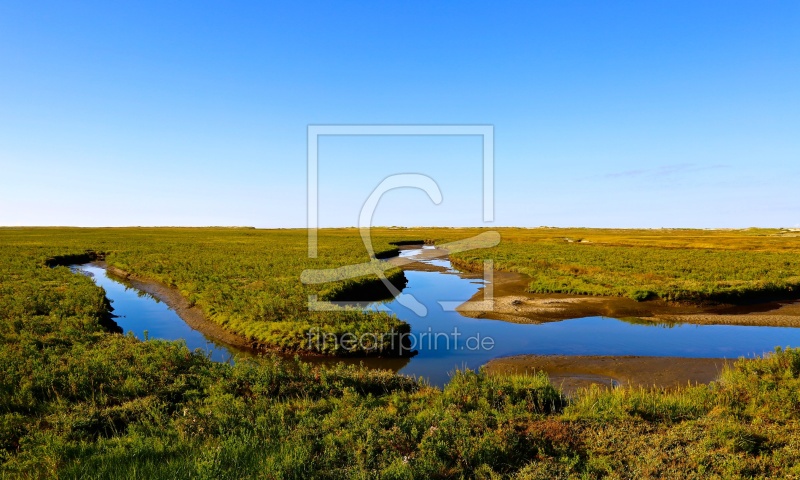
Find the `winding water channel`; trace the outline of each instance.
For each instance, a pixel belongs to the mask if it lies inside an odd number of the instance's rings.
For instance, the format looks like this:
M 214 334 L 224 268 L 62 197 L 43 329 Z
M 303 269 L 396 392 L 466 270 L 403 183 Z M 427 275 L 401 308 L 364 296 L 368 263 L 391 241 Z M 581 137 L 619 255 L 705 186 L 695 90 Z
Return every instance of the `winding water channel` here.
M 775 346 L 800 346 L 800 329 L 783 327 L 678 324 L 670 325 L 631 323 L 607 317 L 591 317 L 539 324 L 515 324 L 501 321 L 469 318 L 443 308 L 441 301 L 461 303 L 469 299 L 483 287 L 483 280 L 455 271 L 446 259 L 420 260 L 420 262 L 435 267 L 436 271 L 407 270 L 405 274 L 408 281 L 403 293 L 412 295 L 427 308 L 427 315 L 419 316 L 395 300 L 370 304 L 367 309 L 391 311 L 411 325 L 412 341 L 418 354 L 410 358 L 366 359 L 310 358 L 313 362 L 332 363 L 338 362 L 361 363 L 371 367 L 389 368 L 403 374 L 426 378 L 434 385 L 444 385 L 455 368 L 476 368 L 497 357 L 521 354 L 616 355 L 665 356 L 703 358 L 730 358 L 759 355 L 773 350 Z M 138 337 L 160 338 L 170 340 L 183 339 L 190 349 L 201 348 L 217 361 L 231 361 L 239 351 L 210 340 L 191 328 L 167 305 L 109 276 L 103 268 L 89 263 L 76 268 L 91 275 L 99 286 L 104 288 L 118 316 L 116 321 L 125 332 L 131 331 Z M 405 249 L 400 256 L 417 257 L 423 249 Z
M 233 348 L 207 338 L 200 332 L 191 328 L 173 309 L 150 294 L 141 291 L 127 284 L 122 280 L 109 275 L 106 269 L 96 264 L 85 264 L 70 267 L 74 270 L 91 277 L 97 285 L 103 288 L 114 309 L 115 321 L 126 334 L 130 332 L 140 339 L 184 340 L 188 348 L 194 350 L 199 348 L 208 354 L 212 360 L 222 362 L 231 362 L 235 356 L 233 352 L 240 353 Z

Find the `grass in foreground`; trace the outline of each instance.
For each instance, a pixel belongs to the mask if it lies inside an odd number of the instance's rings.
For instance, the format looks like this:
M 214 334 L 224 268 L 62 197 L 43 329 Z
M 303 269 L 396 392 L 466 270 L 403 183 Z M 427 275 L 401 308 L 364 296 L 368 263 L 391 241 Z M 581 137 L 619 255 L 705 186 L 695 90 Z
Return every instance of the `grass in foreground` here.
M 779 351 L 765 360 L 741 361 L 715 384 L 660 393 L 641 390 L 586 391 L 569 405 L 542 375 L 499 378 L 459 371 L 443 391 L 392 374 L 351 367 L 320 367 L 268 359 L 230 365 L 214 363 L 179 343 L 158 341 L 141 342 L 132 337 L 105 333 L 99 323 L 107 307 L 101 291 L 86 279 L 63 269 L 40 268 L 35 271 L 4 269 L 0 286 L 0 473 L 7 478 L 438 478 L 662 478 L 762 476 L 786 478 L 800 473 L 800 350 Z

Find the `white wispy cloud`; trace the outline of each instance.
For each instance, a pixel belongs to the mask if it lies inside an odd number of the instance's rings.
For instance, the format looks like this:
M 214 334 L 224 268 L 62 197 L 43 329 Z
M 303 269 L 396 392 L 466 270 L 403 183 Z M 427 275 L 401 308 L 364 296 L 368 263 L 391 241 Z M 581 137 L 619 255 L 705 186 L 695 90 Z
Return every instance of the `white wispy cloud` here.
M 647 168 L 607 173 L 601 176 L 605 178 L 620 178 L 643 177 L 665 177 L 699 172 L 703 171 L 729 168 L 729 166 L 724 164 L 706 165 L 701 165 L 690 163 L 685 163 L 681 164 L 677 164 L 660 166 L 652 168 Z

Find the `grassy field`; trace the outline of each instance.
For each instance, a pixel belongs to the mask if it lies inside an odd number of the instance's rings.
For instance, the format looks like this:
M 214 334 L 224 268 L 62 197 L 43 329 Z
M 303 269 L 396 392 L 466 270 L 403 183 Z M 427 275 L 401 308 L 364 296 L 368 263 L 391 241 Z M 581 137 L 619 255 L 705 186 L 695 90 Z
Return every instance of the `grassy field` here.
M 493 249 L 458 253 L 451 259 L 456 266 L 465 269 L 480 269 L 484 258 L 492 258 L 496 269 L 519 272 L 531 277 L 528 291 L 535 293 L 560 293 L 630 297 L 636 300 L 661 299 L 673 302 L 714 302 L 737 303 L 774 299 L 800 297 L 800 235 L 787 230 L 750 229 L 743 230 L 632 230 L 558 229 L 501 229 L 502 243 Z
M 308 268 L 323 269 L 367 261 L 367 253 L 354 230 L 333 231 L 320 234 L 318 259 L 307 258 L 307 233 L 300 230 L 262 231 L 247 229 L 0 229 L 0 262 L 11 279 L 37 274 L 51 258 L 61 258 L 63 264 L 74 260 L 69 256 L 83 254 L 88 250 L 104 253 L 109 264 L 133 274 L 176 288 L 192 303 L 201 308 L 208 318 L 234 332 L 262 344 L 288 350 L 303 350 L 309 346 L 307 332 L 313 328 L 336 335 L 387 332 L 391 330 L 403 331 L 408 328 L 404 323 L 384 313 L 338 312 L 308 312 L 308 294 L 316 294 L 321 299 L 336 300 L 344 292 L 377 283 L 376 277 L 365 277 L 321 286 L 305 285 L 300 282 L 301 271 Z M 377 252 L 388 252 L 396 248 L 383 238 L 375 238 Z M 386 273 L 394 281 L 402 281 L 402 272 L 396 269 Z M 407 234 L 392 235 L 392 239 L 403 240 Z M 325 342 L 326 347 L 335 347 L 337 342 Z M 331 354 L 344 353 L 337 351 L 326 351 Z
M 375 275 L 323 285 L 305 285 L 299 280 L 304 269 L 326 269 L 364 262 L 369 258 L 355 229 L 320 230 L 318 259 L 308 259 L 306 230 L 152 228 L 130 229 L 2 228 L 0 232 L 0 257 L 6 282 L 13 283 L 44 268 L 49 259 L 83 254 L 88 250 L 105 253 L 107 263 L 130 273 L 174 287 L 212 321 L 256 343 L 283 350 L 301 351 L 324 346 L 327 354 L 343 354 L 340 342 L 307 342 L 310 329 L 340 337 L 347 332 L 357 335 L 407 331 L 407 324 L 385 313 L 339 312 L 308 312 L 308 295 L 330 300 L 340 299 L 346 294 L 378 284 Z M 461 269 L 482 268 L 483 258 L 492 258 L 497 269 L 520 272 L 530 277 L 530 292 L 626 296 L 639 300 L 660 298 L 671 301 L 715 301 L 740 302 L 770 298 L 797 297 L 800 290 L 800 239 L 791 232 L 776 230 L 713 231 L 695 230 L 609 230 L 540 228 L 536 229 L 500 229 L 502 241 L 496 248 L 455 253 L 450 260 Z M 483 231 L 478 229 L 383 229 L 372 231 L 376 252 L 386 255 L 397 248 L 391 243 L 418 240 L 439 243 L 468 238 Z M 396 269 L 386 272 L 393 281 L 402 284 L 402 272 Z M 378 343 L 376 350 L 388 348 Z
M 107 332 L 100 325 L 107 308 L 103 293 L 88 279 L 63 268 L 44 268 L 46 257 L 88 246 L 109 251 L 124 246 L 94 231 L 66 246 L 52 247 L 36 235 L 3 244 L 4 255 L 0 270 L 0 475 L 4 478 L 130 478 L 134 479 L 347 478 L 425 479 L 434 478 L 592 478 L 791 477 L 800 475 L 800 350 L 781 351 L 764 360 L 740 362 L 717 383 L 668 393 L 639 390 L 587 391 L 567 402 L 541 375 L 500 378 L 466 372 L 458 373 L 443 391 L 392 374 L 356 368 L 301 365 L 269 358 L 230 365 L 214 363 L 176 342 L 146 341 Z M 152 250 L 161 241 L 142 234 L 137 248 Z M 243 232 L 219 233 L 233 240 Z

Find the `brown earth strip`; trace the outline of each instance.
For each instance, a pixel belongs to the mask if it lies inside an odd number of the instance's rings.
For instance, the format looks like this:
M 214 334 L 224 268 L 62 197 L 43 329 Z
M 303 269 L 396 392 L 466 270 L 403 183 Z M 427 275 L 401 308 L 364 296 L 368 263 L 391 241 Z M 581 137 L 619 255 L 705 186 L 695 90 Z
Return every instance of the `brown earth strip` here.
M 565 394 L 570 395 L 581 389 L 594 385 L 610 387 L 615 386 L 670 389 L 691 384 L 706 384 L 717 379 L 723 368 L 734 363 L 732 359 L 708 358 L 653 357 L 630 356 L 604 356 L 522 355 L 493 359 L 484 367 L 490 375 L 522 374 L 543 371 L 548 374 L 553 384 L 563 390 Z
M 800 327 L 800 301 L 774 302 L 743 307 L 727 305 L 708 307 L 689 305 L 672 305 L 660 300 L 641 302 L 619 297 L 602 297 L 554 294 L 533 294 L 525 292 L 529 279 L 524 275 L 512 272 L 493 271 L 493 304 L 491 309 L 485 307 L 483 288 L 457 309 L 464 316 L 522 323 L 539 323 L 591 316 L 603 316 L 617 318 L 635 318 L 656 323 L 675 323 L 753 325 Z M 149 294 L 170 306 L 189 325 L 210 338 L 239 349 L 282 352 L 267 348 L 229 330 L 206 318 L 202 310 L 193 305 L 174 288 L 129 273 L 103 262 L 97 262 L 111 274 L 128 282 L 132 286 Z M 400 267 L 406 270 L 416 270 L 445 272 L 447 268 L 418 262 L 414 259 L 395 257 L 386 261 L 386 268 Z M 446 259 L 449 253 L 446 249 L 436 248 L 423 250 L 417 259 Z M 585 382 L 592 383 L 599 380 L 592 377 L 593 373 L 584 372 Z M 463 275 L 479 277 L 476 273 L 468 272 Z M 599 379 L 601 383 L 607 380 Z
M 199 307 L 191 305 L 179 290 L 147 278 L 138 276 L 108 264 L 104 261 L 95 261 L 93 264 L 106 269 L 109 275 L 136 289 L 144 292 L 163 302 L 176 312 L 187 325 L 203 334 L 207 338 L 219 342 L 230 349 L 238 351 L 250 356 L 258 354 L 273 354 L 289 360 L 299 357 L 305 362 L 316 363 L 327 363 L 342 362 L 350 364 L 363 364 L 371 368 L 398 370 L 408 363 L 409 358 L 384 358 L 362 357 L 351 358 L 343 357 L 333 357 L 314 352 L 306 351 L 301 352 L 287 351 L 281 348 L 268 346 L 251 340 L 241 335 L 230 331 L 213 321 L 208 319 L 204 313 Z
M 258 345 L 242 336 L 229 331 L 218 324 L 206 318 L 201 309 L 192 305 L 178 290 L 157 282 L 134 275 L 104 262 L 94 262 L 99 266 L 106 269 L 109 274 L 122 280 L 131 286 L 152 296 L 170 307 L 192 328 L 199 331 L 209 338 L 240 349 L 258 349 Z
M 521 323 L 539 323 L 594 316 L 602 316 L 616 318 L 635 318 L 656 323 L 678 323 L 765 326 L 800 327 L 800 301 L 796 300 L 768 302 L 744 306 L 726 305 L 705 306 L 697 305 L 678 305 L 659 300 L 639 302 L 629 298 L 558 294 L 534 294 L 525 292 L 531 279 L 522 274 L 494 270 L 493 275 L 493 304 L 487 309 L 483 288 L 457 309 L 463 316 Z M 417 262 L 417 260 L 447 259 L 449 252 L 443 248 L 424 249 L 413 258 L 395 257 L 386 261 L 388 265 L 398 266 L 406 270 L 437 271 L 446 271 L 445 268 Z M 481 276 L 473 272 L 466 272 L 470 276 Z
M 592 316 L 601 316 L 617 318 L 635 318 L 656 323 L 679 323 L 800 327 L 800 300 L 771 302 L 744 306 L 724 305 L 709 306 L 669 304 L 662 300 L 656 300 L 640 302 L 624 297 L 609 297 L 556 294 L 534 294 L 525 292 L 530 279 L 519 273 L 495 271 L 493 284 L 494 296 L 493 308 L 477 308 L 484 299 L 483 289 L 457 309 L 461 314 L 470 317 L 500 320 L 518 323 L 540 323 Z

